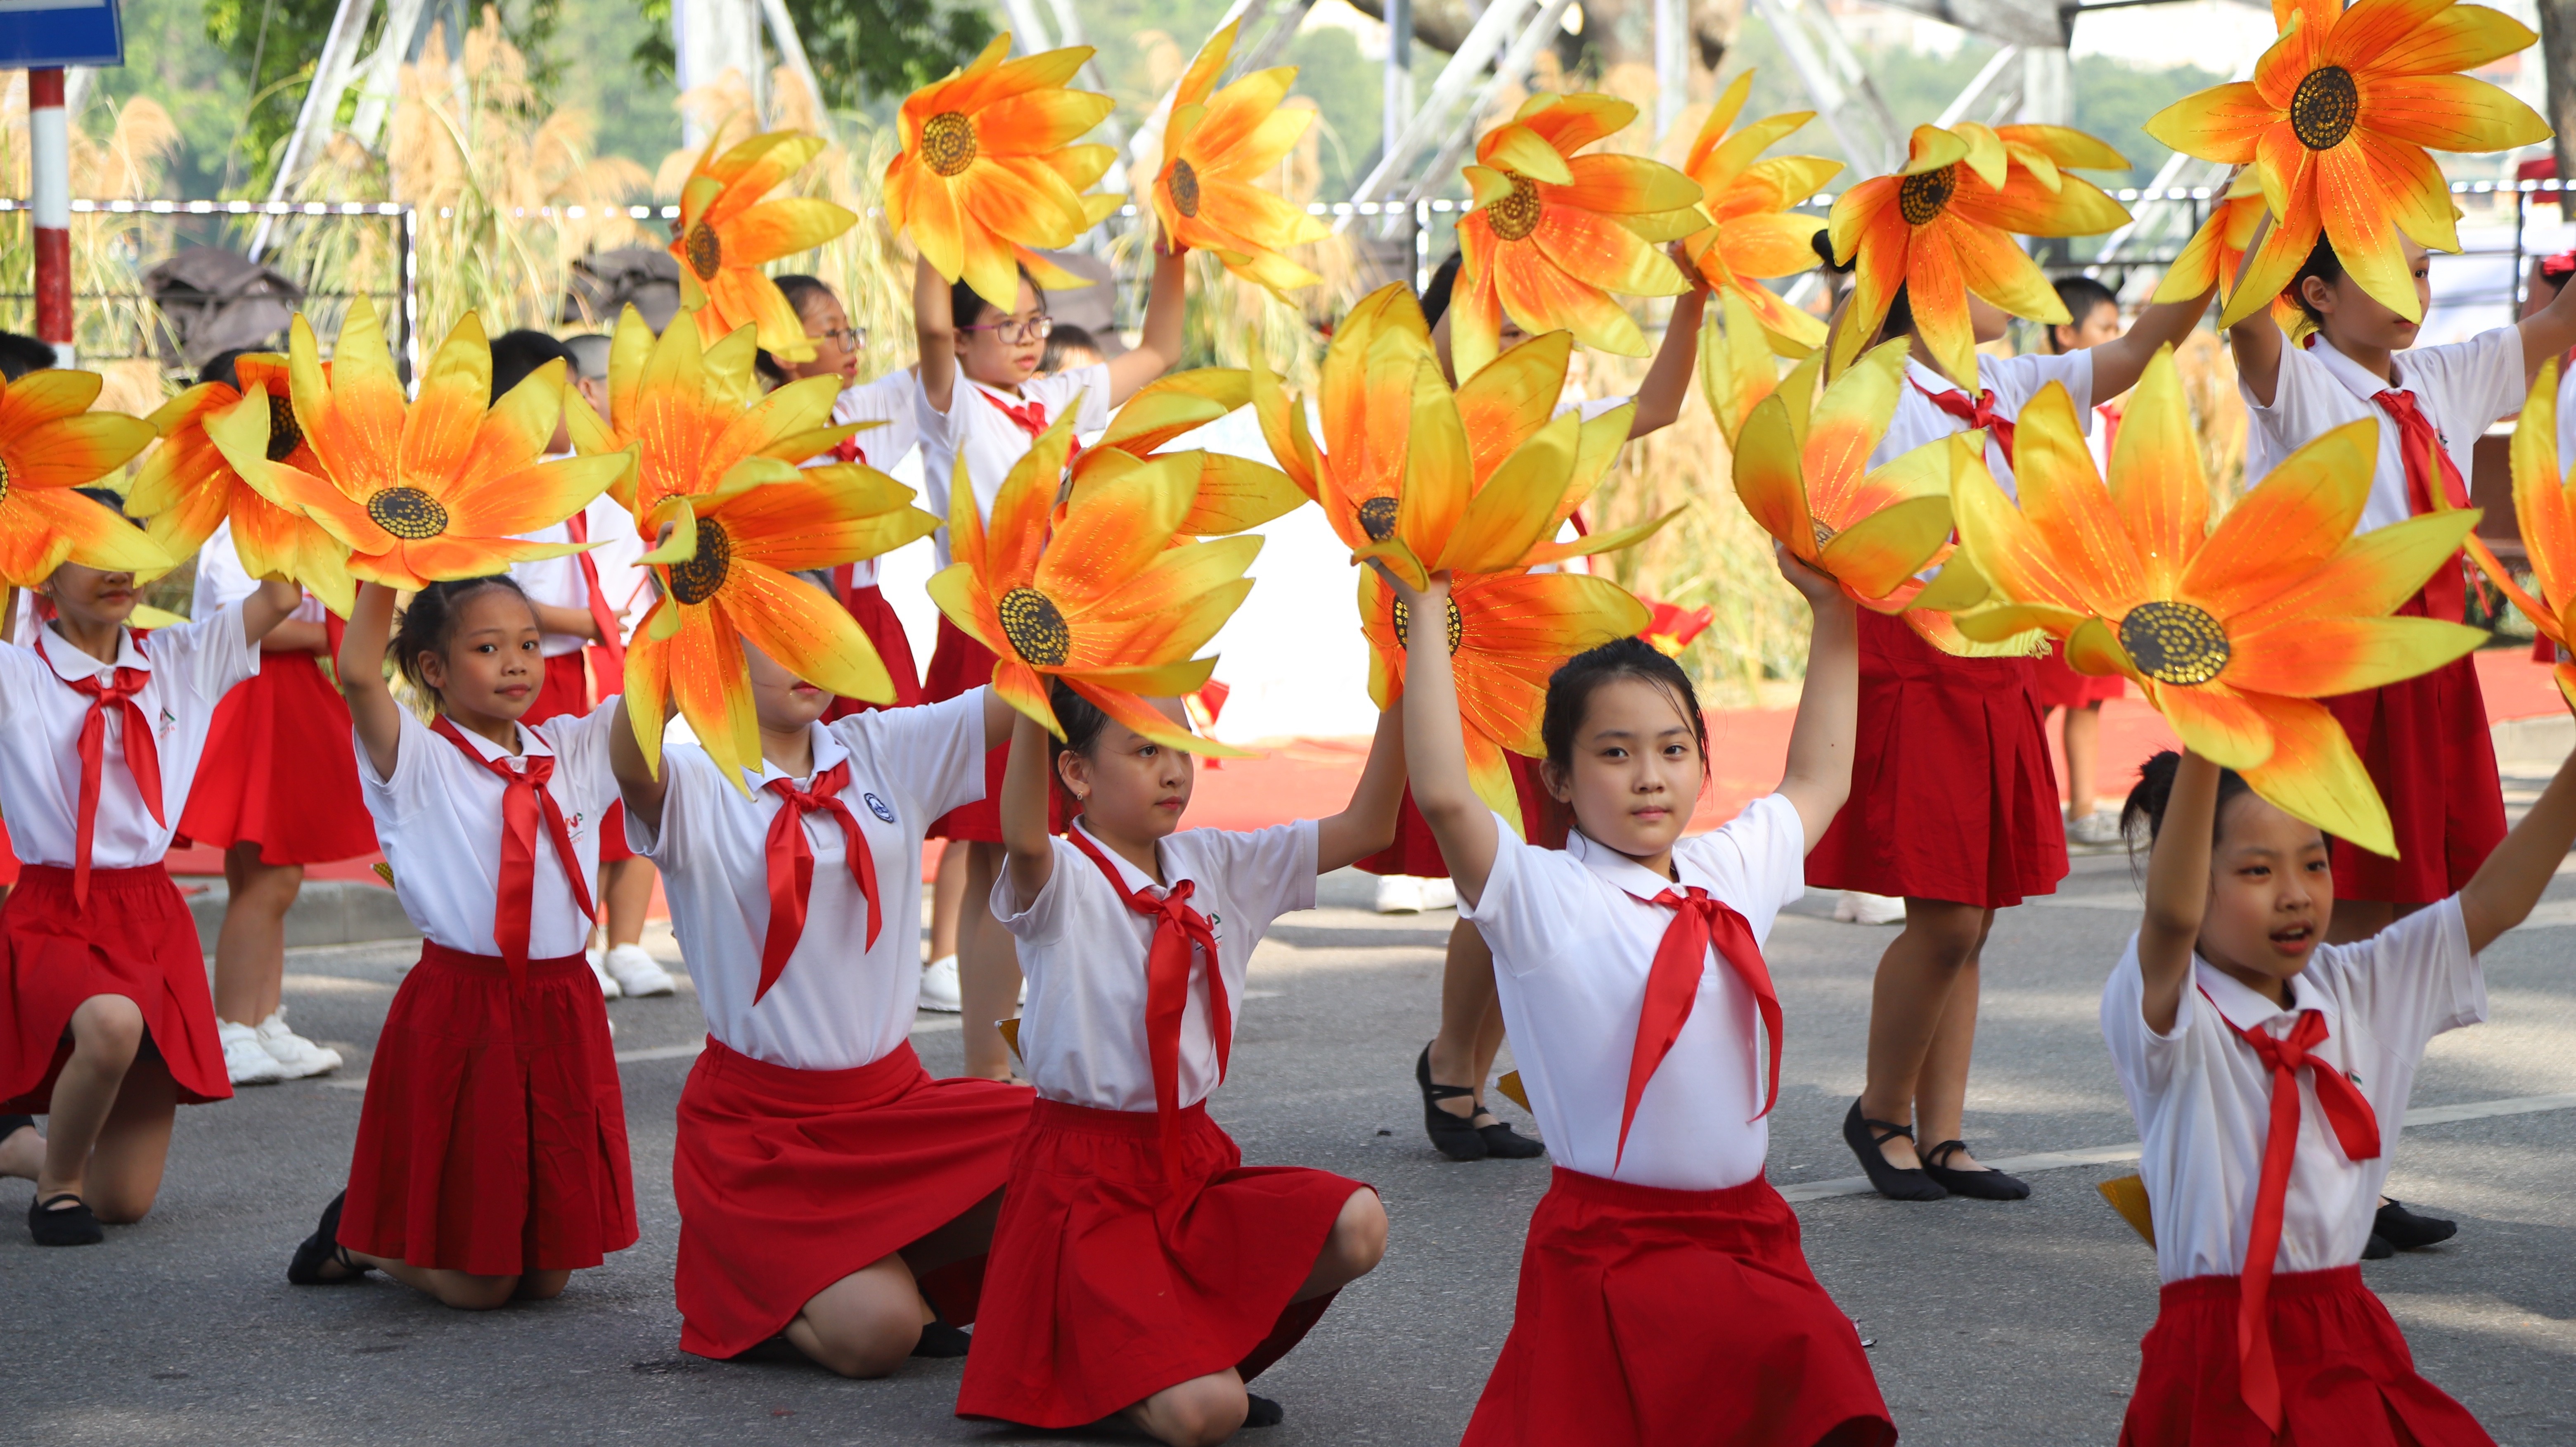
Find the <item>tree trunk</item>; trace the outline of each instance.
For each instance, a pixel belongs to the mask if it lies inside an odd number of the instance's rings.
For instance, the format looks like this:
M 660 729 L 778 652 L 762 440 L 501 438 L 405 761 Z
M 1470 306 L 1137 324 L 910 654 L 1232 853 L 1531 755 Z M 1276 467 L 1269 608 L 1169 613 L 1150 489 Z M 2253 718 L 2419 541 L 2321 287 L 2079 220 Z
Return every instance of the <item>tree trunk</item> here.
M 2576 141 L 2570 138 L 2576 135 L 2576 0 L 2537 0 L 2540 25 L 2540 60 L 2544 70 L 2546 117 L 2557 132 L 2552 147 L 2561 182 L 2576 181 Z

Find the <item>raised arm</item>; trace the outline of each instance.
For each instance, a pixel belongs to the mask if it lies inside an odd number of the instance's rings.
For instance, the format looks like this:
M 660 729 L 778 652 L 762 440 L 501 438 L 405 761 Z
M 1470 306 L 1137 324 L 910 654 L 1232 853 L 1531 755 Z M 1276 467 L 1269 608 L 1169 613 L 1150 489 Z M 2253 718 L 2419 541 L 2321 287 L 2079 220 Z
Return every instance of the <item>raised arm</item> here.
M 2576 293 L 2576 286 L 2563 287 L 2547 307 L 2518 323 L 2525 361 L 2524 389 L 2528 389 L 2537 376 L 2542 365 L 2576 347 L 2576 299 L 2571 299 L 2571 293 Z
M 925 397 L 934 411 L 945 415 L 953 399 L 956 374 L 956 338 L 950 287 L 926 259 L 916 259 L 913 306 L 917 345 L 917 379 Z
M 985 689 L 982 713 L 985 750 L 999 748 L 1011 742 L 1016 721 L 1023 717 L 998 692 L 989 688 Z
M 1154 271 L 1139 345 L 1107 362 L 1110 386 L 1109 405 L 1116 408 L 1145 385 L 1167 373 L 1181 359 L 1186 301 L 1186 250 L 1168 250 L 1158 241 Z
M 1809 660 L 1779 791 L 1799 812 L 1806 850 L 1812 850 L 1849 796 L 1857 721 L 1857 652 L 1855 607 L 1839 587 L 1774 546 L 1781 572 L 1808 601 L 1812 614 Z
M 1697 269 L 1683 260 L 1682 268 L 1694 283 L 1693 289 L 1675 298 L 1662 343 L 1634 398 L 1636 408 L 1628 435 L 1631 441 L 1671 425 L 1677 420 L 1689 390 L 1708 291 Z
M 354 607 L 335 662 L 337 677 L 368 760 L 380 779 L 390 779 L 396 766 L 401 708 L 385 682 L 383 667 L 392 631 L 395 595 L 392 589 L 369 581 L 358 585 Z
M 2270 317 L 2268 305 L 2257 308 L 2228 329 L 2228 339 L 2240 378 L 2261 406 L 2272 406 L 2276 398 L 2280 361 L 2286 339 L 2277 323 Z M 2243 256 L 2233 286 L 2242 286 L 2246 274 L 2272 229 L 2273 219 L 2267 212 L 2260 220 Z
M 269 578 L 261 581 L 256 591 L 244 601 L 243 617 L 246 641 L 256 648 L 281 624 L 285 623 L 302 603 L 302 588 L 292 581 L 280 578 Z
M 1013 891 L 1023 903 L 1036 897 L 1050 879 L 1054 860 L 1052 841 L 1048 831 L 1050 794 L 1053 783 L 1048 733 L 1037 723 L 1014 710 L 1009 754 L 998 804 L 1001 831 Z
M 1344 811 L 1318 820 L 1318 873 L 1325 873 L 1344 867 L 1392 845 L 1405 781 L 1406 758 L 1403 729 L 1404 702 L 1401 698 L 1382 712 L 1363 772 Z
M 621 693 L 610 733 L 610 761 L 627 813 L 657 832 L 661 826 L 661 814 L 668 787 L 667 771 L 658 777 L 646 759 L 630 718 L 634 695 Z M 666 721 L 673 711 L 667 701 L 663 706 Z
M 541 633 L 574 636 L 593 643 L 602 642 L 597 620 L 588 610 L 558 607 L 530 601 Z
M 2181 755 L 2147 871 L 2138 952 L 2144 984 L 2142 1012 L 2146 1024 L 2160 1036 L 2172 1030 L 2182 996 L 2189 983 L 2193 956 L 2209 898 L 2219 768 L 2198 754 L 2187 751 Z
M 2216 291 L 2214 286 L 2194 299 L 2148 306 L 2124 335 L 2091 349 L 2093 372 L 2092 400 L 2098 404 L 2125 393 L 2134 386 L 2160 347 L 2179 345 L 2199 323 Z
M 2461 912 L 2472 952 L 2482 951 L 2500 935 L 2523 922 L 2576 841 L 2576 754 L 2562 764 L 2537 802 L 2460 891 Z
M 1446 628 L 1438 627 L 1410 627 L 1403 718 L 1406 764 L 1415 803 L 1439 844 L 1460 898 L 1472 905 L 1479 899 L 1500 846 L 1493 814 L 1473 789 L 1468 769 Z M 1381 571 L 1380 575 L 1415 619 L 1445 617 L 1451 581 L 1446 573 L 1434 574 L 1427 592 L 1415 593 Z

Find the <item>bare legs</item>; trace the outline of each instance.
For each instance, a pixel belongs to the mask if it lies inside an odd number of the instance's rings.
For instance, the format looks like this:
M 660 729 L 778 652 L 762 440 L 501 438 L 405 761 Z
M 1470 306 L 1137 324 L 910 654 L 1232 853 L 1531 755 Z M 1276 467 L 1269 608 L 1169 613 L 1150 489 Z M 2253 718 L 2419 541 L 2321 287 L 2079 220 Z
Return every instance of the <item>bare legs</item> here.
M 1494 980 L 1492 951 L 1472 924 L 1462 919 L 1454 926 L 1448 942 L 1442 984 L 1440 1029 L 1430 1046 L 1431 1078 L 1435 1084 L 1472 1086 L 1476 1096 L 1439 1101 L 1439 1107 L 1463 1118 L 1486 1115 L 1482 1094 L 1504 1038 L 1504 1027 Z
M 300 864 L 272 865 L 260 861 L 260 845 L 245 841 L 229 847 L 223 856 L 228 898 L 215 952 L 214 1001 L 219 1019 L 255 1027 L 281 1007 L 284 921 L 299 894 L 305 871 Z
M 490 1311 L 515 1300 L 549 1300 L 561 1294 L 571 1277 L 568 1270 L 539 1271 L 513 1275 L 480 1275 L 447 1269 L 422 1267 L 352 1251 L 343 1252 L 350 1262 L 377 1270 L 458 1310 Z M 336 1276 L 343 1273 L 336 1263 L 326 1268 Z
M 1915 1126 L 1926 1144 L 1959 1138 L 1974 1037 L 1981 949 L 1993 921 L 1993 911 L 1978 906 L 1908 897 L 1906 925 L 1884 953 L 1874 981 L 1862 1114 L 1873 1119 Z M 1880 1149 L 1889 1164 L 1903 1170 L 1920 1165 L 1914 1145 L 1901 1137 L 1888 1140 Z M 1953 1170 L 1979 1170 L 1969 1155 L 1960 1151 L 1945 1163 Z
M 2066 708 L 2062 729 L 2069 784 L 2069 801 L 2065 816 L 2071 822 L 2088 817 L 2095 812 L 2101 717 L 2101 705 L 2097 702 Z
M 82 1002 L 70 1019 L 75 1048 L 55 1083 L 45 1138 L 23 1129 L 0 1145 L 0 1166 L 8 1174 L 34 1177 L 39 1200 L 65 1193 L 80 1196 L 103 1223 L 129 1223 L 141 1220 L 152 1207 L 165 1166 L 177 1089 L 159 1056 L 141 1057 L 146 1034 L 140 1009 L 124 995 L 100 995 Z
M 1017 963 L 1015 940 L 990 912 L 990 894 L 1005 855 L 1001 844 L 981 841 L 951 841 L 950 850 L 965 849 L 968 853 L 958 927 L 958 950 L 966 1075 L 1006 1081 L 1014 1076 L 1014 1062 L 996 1022 L 1015 1014 L 1022 977 Z
M 601 883 L 600 898 L 605 948 L 614 948 L 621 945 L 640 946 L 656 876 L 651 861 L 640 856 L 604 862 L 600 865 Z
M 1001 1199 L 998 1190 L 955 1220 L 901 1250 L 839 1280 L 816 1294 L 787 1326 L 783 1335 L 805 1356 L 839 1375 L 857 1378 L 882 1377 L 896 1370 L 918 1345 L 923 1327 L 937 1318 L 917 1286 L 917 1276 L 988 1250 Z
M 1231 1368 L 1176 1384 L 1145 1399 L 1120 1414 L 1144 1432 L 1173 1447 L 1207 1447 L 1225 1441 L 1243 1426 L 1249 1406 L 1242 1378 Z M 1373 1269 L 1383 1255 L 1388 1224 L 1377 1194 L 1364 1188 L 1349 1196 L 1308 1278 L 1292 1300 L 1305 1301 L 1334 1292 Z

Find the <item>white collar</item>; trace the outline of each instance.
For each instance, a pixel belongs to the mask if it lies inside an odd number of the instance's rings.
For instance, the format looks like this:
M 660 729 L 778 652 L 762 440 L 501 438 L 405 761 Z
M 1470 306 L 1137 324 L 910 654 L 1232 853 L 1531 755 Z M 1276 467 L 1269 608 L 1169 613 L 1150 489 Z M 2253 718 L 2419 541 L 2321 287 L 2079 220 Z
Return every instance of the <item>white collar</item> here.
M 1965 392 L 1965 388 L 1916 359 L 1909 357 L 1906 365 L 1908 378 L 1925 391 L 1936 394 L 1950 391 Z
M 93 678 L 115 667 L 150 671 L 150 660 L 135 644 L 133 630 L 129 627 L 119 628 L 117 654 L 113 664 L 103 663 L 75 645 L 49 623 L 41 624 L 42 654 L 59 678 L 67 682 L 79 682 Z
M 2305 980 L 2304 972 L 2288 979 L 2292 1004 L 2285 1008 L 2194 955 L 2194 980 L 2227 1023 L 2238 1031 L 2253 1028 L 2267 1028 L 2276 1022 L 2285 1028 L 2294 1023 L 2298 1013 L 2313 1009 L 2326 1019 L 2332 1039 L 2340 1018 L 2331 998 Z
M 2374 402 L 2379 393 L 2390 390 L 2413 391 L 2402 379 L 2403 371 L 2396 354 L 2392 353 L 2391 362 L 2392 379 L 2383 379 L 2370 372 L 2339 351 L 2322 333 L 2317 333 L 2310 352 L 2325 368 L 2332 377 L 2365 403 Z
M 1610 884 L 1641 900 L 1651 901 L 1661 892 L 1694 884 L 1714 895 L 1709 879 L 1693 877 L 1696 873 L 1677 850 L 1673 856 L 1675 871 L 1682 879 L 1663 879 L 1630 856 L 1589 839 L 1578 830 L 1569 830 L 1565 851 Z
M 553 757 L 554 752 L 541 736 L 522 723 L 513 722 L 520 753 L 513 756 L 477 732 L 453 724 L 451 719 L 450 724 L 456 737 L 464 739 L 480 758 L 488 762 L 497 760 L 509 766 L 514 758 L 522 760 L 531 756 Z
M 1161 898 L 1166 886 L 1159 885 L 1116 850 L 1101 840 L 1087 825 L 1081 816 L 1077 815 L 1069 827 L 1079 829 L 1118 873 L 1125 888 L 1131 893 L 1141 893 L 1150 898 Z M 1174 874 L 1170 859 L 1162 854 L 1159 841 L 1156 846 L 1156 860 L 1168 879 Z M 1175 885 L 1183 881 L 1173 877 L 1170 882 Z
M 813 772 L 818 774 L 849 758 L 849 751 L 838 735 L 818 721 L 809 725 L 808 731 L 811 742 Z M 811 773 L 802 781 L 785 773 L 764 756 L 758 760 L 758 769 L 746 765 L 743 770 L 755 794 L 773 780 L 782 780 L 810 788 Z

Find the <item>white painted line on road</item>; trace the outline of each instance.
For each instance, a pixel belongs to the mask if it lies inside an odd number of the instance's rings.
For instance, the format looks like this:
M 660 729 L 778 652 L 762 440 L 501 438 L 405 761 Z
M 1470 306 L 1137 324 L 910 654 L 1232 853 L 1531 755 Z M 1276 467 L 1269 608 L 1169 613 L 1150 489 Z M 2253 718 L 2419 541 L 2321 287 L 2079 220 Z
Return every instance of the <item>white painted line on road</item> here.
M 2576 1108 L 2576 1091 L 2408 1110 L 2404 1123 L 2407 1128 Z M 1986 1161 L 1986 1165 L 2009 1174 L 2022 1175 L 2054 1169 L 2126 1163 L 2140 1159 L 2141 1143 L 2133 1141 L 2107 1147 L 2040 1153 Z M 1857 1176 L 1782 1186 L 1778 1189 L 1785 1200 L 1794 1203 L 1873 1193 L 1867 1177 Z
M 703 1041 L 682 1044 L 639 1048 L 615 1052 L 614 1059 L 619 1065 L 672 1059 L 693 1058 L 703 1052 Z M 909 1033 L 915 1035 L 960 1030 L 963 1021 L 959 1016 L 925 1014 L 917 1018 Z M 362 1092 L 366 1089 L 366 1079 L 360 1076 L 352 1078 L 328 1079 L 318 1083 L 330 1088 Z

